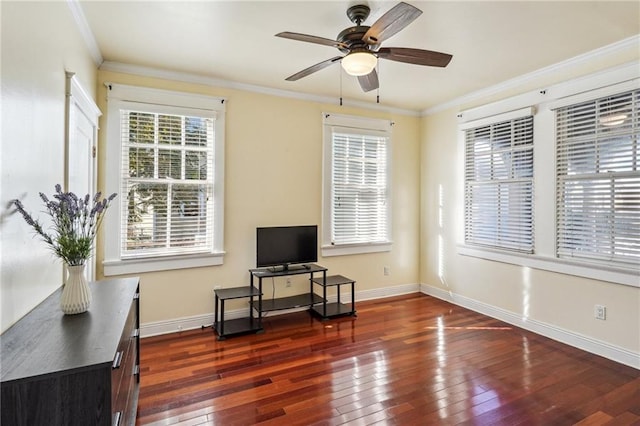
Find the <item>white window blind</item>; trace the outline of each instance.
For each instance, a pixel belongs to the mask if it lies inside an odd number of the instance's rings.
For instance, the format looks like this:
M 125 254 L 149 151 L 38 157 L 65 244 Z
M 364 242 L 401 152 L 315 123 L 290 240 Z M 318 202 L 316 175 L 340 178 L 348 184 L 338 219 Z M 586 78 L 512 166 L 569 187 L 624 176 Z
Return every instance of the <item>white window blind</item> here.
M 385 242 L 389 241 L 387 200 L 388 198 L 388 166 L 387 162 L 388 136 L 364 132 L 353 129 L 334 127 L 332 131 L 332 195 L 331 220 L 332 224 L 331 241 L 333 245 Z
M 465 130 L 465 244 L 525 253 L 532 253 L 534 249 L 533 198 L 533 115 L 483 125 Z
M 145 110 L 120 109 L 120 137 L 122 148 L 122 160 L 121 193 L 127 196 L 122 197 L 121 254 L 122 258 L 142 257 L 207 252 L 211 252 L 213 247 L 213 229 L 214 205 L 213 201 L 214 133 L 215 112 L 208 116 L 184 115 Z
M 556 110 L 557 190 L 557 256 L 564 258 L 571 258 L 588 262 L 603 262 L 624 267 L 632 265 L 637 268 L 640 261 L 640 123 L 639 115 L 640 89 L 563 107 Z

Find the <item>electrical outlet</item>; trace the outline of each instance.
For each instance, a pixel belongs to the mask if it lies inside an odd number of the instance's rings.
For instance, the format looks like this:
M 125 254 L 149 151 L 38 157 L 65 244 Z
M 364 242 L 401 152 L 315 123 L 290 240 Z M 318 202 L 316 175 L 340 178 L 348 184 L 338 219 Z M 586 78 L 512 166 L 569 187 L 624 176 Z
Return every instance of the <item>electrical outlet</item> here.
M 288 278 L 286 280 L 286 287 L 291 287 L 291 280 L 292 279 Z
M 595 318 L 601 320 L 606 320 L 606 306 L 602 305 L 595 305 L 594 314 Z
M 390 267 L 388 266 L 384 266 L 383 269 L 384 276 L 389 276 L 390 274 Z

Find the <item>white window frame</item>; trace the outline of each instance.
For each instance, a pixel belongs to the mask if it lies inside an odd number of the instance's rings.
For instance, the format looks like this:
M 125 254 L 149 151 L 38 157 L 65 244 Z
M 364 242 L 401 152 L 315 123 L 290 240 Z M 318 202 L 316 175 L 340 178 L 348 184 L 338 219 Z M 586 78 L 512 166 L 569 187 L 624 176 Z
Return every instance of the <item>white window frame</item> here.
M 630 139 L 629 153 L 634 156 L 631 164 L 624 164 L 621 160 L 629 157 L 619 155 L 620 151 L 608 144 L 622 136 L 640 134 L 637 108 L 640 91 L 634 89 L 628 90 L 616 84 L 620 92 L 577 102 L 571 97 L 562 105 L 556 104 L 552 106 L 556 113 L 557 135 L 557 211 L 556 226 L 560 236 L 557 240 L 557 256 L 585 263 L 617 264 L 622 266 L 639 263 L 640 237 L 636 229 L 631 228 L 632 234 L 621 231 L 624 222 L 628 226 L 640 219 L 640 212 L 635 207 L 631 211 L 622 205 L 629 194 L 638 193 L 640 181 L 638 137 Z M 625 126 L 599 124 L 608 113 L 600 111 L 601 105 L 620 96 L 630 96 L 624 99 L 631 102 L 633 110 L 630 116 L 626 117 Z M 563 228 L 577 227 L 581 230 L 578 236 L 568 231 L 562 232 Z M 562 203 L 565 196 L 571 199 L 566 203 L 583 212 L 576 215 L 573 209 Z M 594 243 L 606 252 L 592 250 Z M 601 213 L 594 219 L 595 211 L 606 211 L 606 215 Z M 605 199 L 602 190 L 605 184 L 608 189 Z M 635 197 L 632 204 L 625 204 L 630 207 L 640 201 Z M 573 107 L 580 111 L 570 114 Z M 571 131 L 579 131 L 579 135 L 572 135 Z
M 106 83 L 108 104 L 107 113 L 106 188 L 105 193 L 119 193 L 118 201 L 122 197 L 121 190 L 122 146 L 120 138 L 120 109 L 127 109 L 136 103 L 149 105 L 149 111 L 154 111 L 158 105 L 184 113 L 192 110 L 207 111 L 216 117 L 214 127 L 214 177 L 213 200 L 215 214 L 213 218 L 213 240 L 210 251 L 185 254 L 161 254 L 156 256 L 125 258 L 121 250 L 121 223 L 125 210 L 117 208 L 106 215 L 104 220 L 105 254 L 103 263 L 105 276 L 219 265 L 223 263 L 225 254 L 223 246 L 224 240 L 224 161 L 225 99 L 210 96 L 110 83 Z
M 501 250 L 471 246 L 464 243 L 464 220 L 460 216 L 458 232 L 458 254 L 465 255 L 527 267 L 599 280 L 636 287 L 640 287 L 640 268 L 614 266 L 607 264 L 591 264 L 564 258 L 558 258 L 556 254 L 556 201 L 555 118 L 554 109 L 560 106 L 573 104 L 618 93 L 622 91 L 640 88 L 640 69 L 635 62 L 593 74 L 464 111 L 459 114 L 458 142 L 459 152 L 464 153 L 464 125 L 468 122 L 530 106 L 535 107 L 534 124 L 534 190 L 536 194 L 534 208 L 534 220 L 536 224 L 534 237 L 535 245 L 534 254 L 509 253 Z M 464 154 L 459 157 L 460 194 L 462 194 L 461 205 L 464 205 Z
M 392 246 L 391 231 L 392 227 L 391 210 L 391 176 L 392 122 L 387 120 L 329 113 L 322 113 L 323 125 L 323 191 L 322 256 L 336 256 L 390 251 Z M 332 241 L 333 227 L 333 178 L 332 174 L 333 152 L 333 130 L 345 130 L 349 132 L 360 132 L 364 135 L 374 135 L 387 137 L 386 162 L 387 166 L 386 175 L 386 200 L 385 204 L 386 212 L 386 234 L 387 238 L 383 241 L 376 241 L 353 244 L 337 244 Z
M 531 220 L 528 226 L 526 218 L 518 217 L 513 218 L 513 222 L 518 225 L 518 229 L 524 229 L 524 236 L 530 236 L 530 241 L 526 238 L 520 238 L 516 230 L 501 230 L 496 227 L 481 224 L 476 226 L 477 218 L 472 214 L 469 201 L 465 193 L 465 243 L 480 247 L 486 247 L 513 252 L 532 252 L 534 241 L 534 224 L 533 201 L 529 201 L 529 214 L 527 218 Z M 485 182 L 474 179 L 467 179 L 467 173 L 470 167 L 469 160 L 475 160 L 479 157 L 469 158 L 467 132 L 476 129 L 483 129 L 497 124 L 510 123 L 512 126 L 514 121 L 531 117 L 531 126 L 533 126 L 534 109 L 530 107 L 464 123 L 459 129 L 465 131 L 465 192 L 469 190 L 468 184 L 474 187 L 493 187 L 503 185 L 517 188 L 517 195 L 523 195 L 522 189 L 528 184 L 531 188 L 530 196 L 532 200 L 535 191 L 533 184 L 533 177 L 516 178 L 510 174 L 516 170 L 508 163 L 509 176 L 494 176 L 493 171 L 496 151 L 490 146 L 487 152 L 491 154 L 489 160 L 491 164 L 491 175 L 483 177 Z M 534 152 L 533 143 L 520 146 L 513 146 L 513 137 L 509 142 L 511 147 L 500 150 L 510 155 L 510 162 L 515 162 L 514 153 L 524 150 Z M 511 219 L 509 215 L 502 215 L 496 210 L 492 210 L 496 221 L 503 219 Z M 513 197 L 509 194 L 509 205 L 515 203 L 519 205 L 518 212 L 522 206 L 517 197 Z M 491 201 L 498 206 L 503 204 L 494 199 Z M 477 238 L 472 235 L 485 233 Z M 487 233 L 491 233 L 491 237 L 487 237 Z

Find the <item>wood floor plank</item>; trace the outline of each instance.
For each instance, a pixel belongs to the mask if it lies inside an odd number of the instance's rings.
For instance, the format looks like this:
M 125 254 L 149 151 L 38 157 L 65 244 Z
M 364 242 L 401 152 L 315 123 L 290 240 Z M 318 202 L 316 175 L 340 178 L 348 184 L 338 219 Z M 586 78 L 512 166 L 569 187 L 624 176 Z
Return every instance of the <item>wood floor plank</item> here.
M 358 316 L 320 321 L 303 312 L 264 318 L 265 333 L 239 336 L 219 342 L 210 328 L 141 339 L 141 384 L 137 424 L 194 426 L 209 425 L 398 425 L 589 425 L 594 424 L 627 425 L 640 424 L 640 371 L 523 330 L 500 321 L 425 295 L 411 295 L 358 303 Z

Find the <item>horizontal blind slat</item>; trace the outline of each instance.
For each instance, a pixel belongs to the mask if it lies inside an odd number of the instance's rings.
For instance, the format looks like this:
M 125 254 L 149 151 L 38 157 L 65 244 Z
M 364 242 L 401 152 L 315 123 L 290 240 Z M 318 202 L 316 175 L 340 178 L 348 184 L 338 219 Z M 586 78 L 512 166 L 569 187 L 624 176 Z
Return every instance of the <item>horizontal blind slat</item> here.
M 566 106 L 556 110 L 557 158 L 556 222 L 557 230 L 556 252 L 559 257 L 582 259 L 587 262 L 602 261 L 623 265 L 640 262 L 640 199 L 639 116 L 640 90 L 633 91 Z
M 331 213 L 332 227 L 332 244 L 347 244 L 388 241 L 387 201 L 388 193 L 387 159 L 388 137 L 373 135 L 359 134 L 352 129 L 348 132 L 341 133 L 339 127 L 334 127 L 332 133 L 332 209 Z
M 533 116 L 525 117 L 486 125 L 466 130 L 465 135 L 465 242 L 469 244 L 527 253 L 533 252 Z
M 123 152 L 122 159 L 122 188 L 127 197 L 122 199 L 123 217 L 121 235 L 123 258 L 129 258 L 188 253 L 209 252 L 213 245 L 213 176 L 214 118 L 194 117 L 171 114 L 152 113 L 143 111 L 121 110 L 120 138 Z

